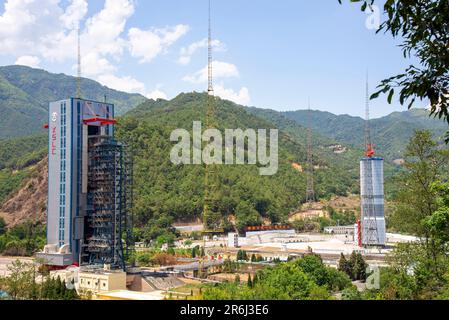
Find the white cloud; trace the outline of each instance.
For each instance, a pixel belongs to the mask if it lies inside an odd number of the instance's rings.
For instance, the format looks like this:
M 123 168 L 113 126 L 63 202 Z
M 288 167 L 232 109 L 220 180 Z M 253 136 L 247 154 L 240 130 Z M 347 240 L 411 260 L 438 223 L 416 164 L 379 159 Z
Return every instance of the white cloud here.
M 212 64 L 214 78 L 226 78 L 239 77 L 239 73 L 238 69 L 234 64 L 223 62 L 218 61 L 214 61 Z M 207 64 L 204 68 L 191 75 L 187 75 L 182 80 L 193 83 L 202 83 L 207 82 L 208 78 L 208 67 Z
M 189 56 L 180 56 L 178 60 L 178 63 L 182 65 L 186 65 L 190 63 L 191 59 L 191 57 Z
M 140 59 L 140 63 L 150 63 L 154 58 L 160 54 L 189 31 L 189 26 L 181 24 L 173 27 L 169 27 L 161 29 L 143 30 L 136 28 L 131 28 L 128 33 L 129 41 L 129 49 L 132 56 Z
M 4 54 L 10 54 L 18 56 L 27 55 L 33 55 L 39 52 L 43 45 L 42 40 L 46 37 L 56 36 L 61 28 L 61 22 L 59 18 L 64 12 L 59 6 L 57 0 L 7 0 L 4 4 L 4 13 L 0 17 L 0 51 Z
M 123 50 L 126 45 L 126 40 L 120 37 L 125 29 L 126 22 L 133 14 L 135 9 L 133 0 L 106 0 L 104 7 L 101 11 L 86 21 L 86 32 L 83 38 L 83 47 L 96 52 L 102 55 L 110 55 L 118 57 L 123 53 Z
M 116 76 L 111 74 L 106 74 L 98 76 L 98 81 L 102 84 L 112 89 L 124 92 L 131 93 L 138 93 L 150 99 L 156 100 L 161 99 L 168 100 L 167 94 L 158 88 L 148 94 L 145 84 L 129 76 L 121 77 Z
M 208 46 L 208 39 L 206 38 L 202 40 L 191 44 L 187 47 L 185 47 L 181 48 L 180 52 L 180 56 L 178 60 L 178 63 L 182 65 L 186 65 L 190 63 L 192 56 L 200 49 L 209 47 Z M 212 42 L 212 46 L 215 50 L 216 51 L 225 51 L 226 49 L 224 44 L 218 40 L 213 40 Z
M 32 56 L 21 56 L 16 60 L 15 64 L 18 65 L 26 66 L 34 68 L 38 68 L 40 64 L 40 60 L 38 57 Z
M 148 94 L 146 94 L 146 97 L 149 99 L 157 100 L 158 99 L 162 99 L 166 100 L 168 99 L 167 94 L 162 91 L 158 89 L 155 90 Z
M 82 73 L 84 76 L 93 77 L 101 75 L 109 74 L 113 74 L 117 69 L 114 65 L 111 64 L 109 60 L 103 57 L 95 51 L 94 51 L 82 56 Z M 74 66 L 73 70 L 76 70 L 76 66 Z
M 88 4 L 86 0 L 72 0 L 71 4 L 69 5 L 62 16 L 60 16 L 60 19 L 67 29 L 71 29 L 78 28 L 79 22 L 84 18 L 88 11 Z
M 248 88 L 244 87 L 239 90 L 239 92 L 235 92 L 235 91 L 231 89 L 227 89 L 222 85 L 217 85 L 214 89 L 216 95 L 223 99 L 231 101 L 241 105 L 249 105 L 251 100 Z
M 158 55 L 163 53 L 180 38 L 188 32 L 189 26 L 182 24 L 160 28 L 154 28 L 147 31 L 132 27 L 126 35 L 126 24 L 135 11 L 135 0 L 105 0 L 103 8 L 92 16 L 86 17 L 88 10 L 88 0 L 69 0 L 64 8 L 62 0 L 5 0 L 3 14 L 0 14 L 0 53 L 17 57 L 16 64 L 37 67 L 43 61 L 63 63 L 69 61 L 73 62 L 72 70 L 76 73 L 77 45 L 77 29 L 82 19 L 87 19 L 81 33 L 82 71 L 83 76 L 92 77 L 110 88 L 127 92 L 135 92 L 155 98 L 166 98 L 166 94 L 158 89 L 148 93 L 143 82 L 128 76 L 121 77 L 115 74 L 118 69 L 116 65 L 121 59 L 126 48 L 130 50 L 132 56 L 140 59 L 140 62 L 150 62 Z
M 142 82 L 129 76 L 117 76 L 118 65 L 125 51 L 129 50 L 133 57 L 138 58 L 140 62 L 150 62 L 158 55 L 162 54 L 180 38 L 188 32 L 189 26 L 182 24 L 147 30 L 132 28 L 126 33 L 126 25 L 135 11 L 135 0 L 105 0 L 102 8 L 93 15 L 88 17 L 88 0 L 5 0 L 3 13 L 0 13 L 0 55 L 9 55 L 16 58 L 16 64 L 38 67 L 41 62 L 73 63 L 73 74 L 76 74 L 77 45 L 78 27 L 81 22 L 81 33 L 82 75 L 92 78 L 111 88 L 127 92 L 134 92 L 154 98 L 166 98 L 166 94 L 157 88 L 149 94 Z
M 109 74 L 107 75 L 100 75 L 98 78 L 99 82 L 108 87 L 113 89 L 130 93 L 136 93 L 145 94 L 145 85 L 141 82 L 133 78 L 128 76 L 122 77 L 118 77 L 114 75 Z

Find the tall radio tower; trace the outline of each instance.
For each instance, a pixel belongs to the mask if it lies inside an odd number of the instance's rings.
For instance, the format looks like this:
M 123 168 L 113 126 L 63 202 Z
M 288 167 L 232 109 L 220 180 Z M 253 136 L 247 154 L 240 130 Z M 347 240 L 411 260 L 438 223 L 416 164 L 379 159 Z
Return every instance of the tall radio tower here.
M 369 81 L 368 74 L 367 72 L 366 79 L 366 99 L 365 110 L 366 114 L 365 125 L 365 141 L 366 151 L 365 153 L 366 157 L 371 158 L 375 155 L 375 153 L 371 138 L 370 119 L 370 105 L 369 100 L 370 102 L 369 91 Z
M 213 79 L 213 55 L 212 40 L 212 36 L 211 15 L 211 1 L 209 0 L 208 17 L 208 70 L 208 95 L 212 97 L 214 96 Z M 208 100 L 212 100 L 214 99 L 210 99 Z
M 77 85 L 76 98 L 81 99 L 81 70 L 81 30 L 80 23 L 78 23 L 77 36 L 77 51 L 78 49 L 77 56 Z
M 311 110 L 310 99 L 309 97 L 308 106 L 308 112 L 307 119 L 308 117 L 307 139 L 307 167 L 306 171 L 307 179 L 307 188 L 306 201 L 310 207 L 312 203 L 316 201 L 316 198 L 314 186 L 314 177 L 313 154 L 313 141 L 311 123 Z
M 203 232 L 206 234 L 223 233 L 221 221 L 222 222 L 220 214 L 216 212 L 217 208 L 217 176 L 216 172 L 217 170 L 216 165 L 211 165 L 205 164 L 204 198 L 203 219 Z M 209 12 L 208 29 L 208 87 L 206 121 L 206 125 L 207 129 L 211 129 L 216 128 L 215 117 L 215 100 L 213 84 L 213 58 L 212 37 L 211 14 L 211 1 L 209 0 L 209 7 L 208 14 Z

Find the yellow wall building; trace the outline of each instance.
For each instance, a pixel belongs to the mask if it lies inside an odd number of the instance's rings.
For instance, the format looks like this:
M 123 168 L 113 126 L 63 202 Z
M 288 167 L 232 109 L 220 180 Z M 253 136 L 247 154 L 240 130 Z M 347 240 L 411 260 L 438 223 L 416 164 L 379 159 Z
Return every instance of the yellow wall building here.
M 102 292 L 106 292 L 118 290 L 126 290 L 127 276 L 125 272 L 117 271 L 96 271 L 94 272 L 80 272 L 78 276 L 79 278 L 79 290 L 82 292 L 90 292 L 95 295 Z

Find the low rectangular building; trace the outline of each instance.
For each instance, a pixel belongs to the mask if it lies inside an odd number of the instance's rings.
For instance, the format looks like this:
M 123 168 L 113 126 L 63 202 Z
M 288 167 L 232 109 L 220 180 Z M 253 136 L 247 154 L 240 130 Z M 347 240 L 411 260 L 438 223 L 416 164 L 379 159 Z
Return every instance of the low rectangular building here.
M 102 292 L 106 292 L 118 290 L 126 290 L 127 277 L 126 272 L 118 271 L 96 271 L 92 272 L 88 271 L 80 272 L 78 276 L 79 281 L 78 284 L 80 292 L 90 292 L 95 295 Z

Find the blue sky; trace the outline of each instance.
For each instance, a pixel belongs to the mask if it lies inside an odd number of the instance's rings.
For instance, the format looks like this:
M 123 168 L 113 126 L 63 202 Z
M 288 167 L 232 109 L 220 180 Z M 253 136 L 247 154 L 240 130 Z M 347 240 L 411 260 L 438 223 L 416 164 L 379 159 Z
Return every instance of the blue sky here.
M 231 0 L 212 0 L 215 73 L 215 84 L 217 95 L 248 105 L 279 110 L 306 109 L 309 95 L 312 102 L 312 108 L 339 114 L 364 115 L 365 77 L 368 68 L 372 90 L 383 79 L 400 72 L 412 62 L 403 59 L 398 40 L 369 29 L 365 25 L 368 15 L 360 11 L 360 4 L 339 5 L 337 0 L 263 0 L 253 1 Z M 90 0 L 0 0 L 0 65 L 19 64 L 34 66 L 58 73 L 76 74 L 76 27 L 80 21 L 82 33 L 83 75 L 114 88 L 130 92 L 139 92 L 147 96 L 171 98 L 181 92 L 204 91 L 207 85 L 202 70 L 206 67 L 207 53 L 204 40 L 207 36 L 207 0 Z M 372 103 L 372 116 L 377 117 L 405 108 L 398 104 L 388 105 L 384 96 Z

